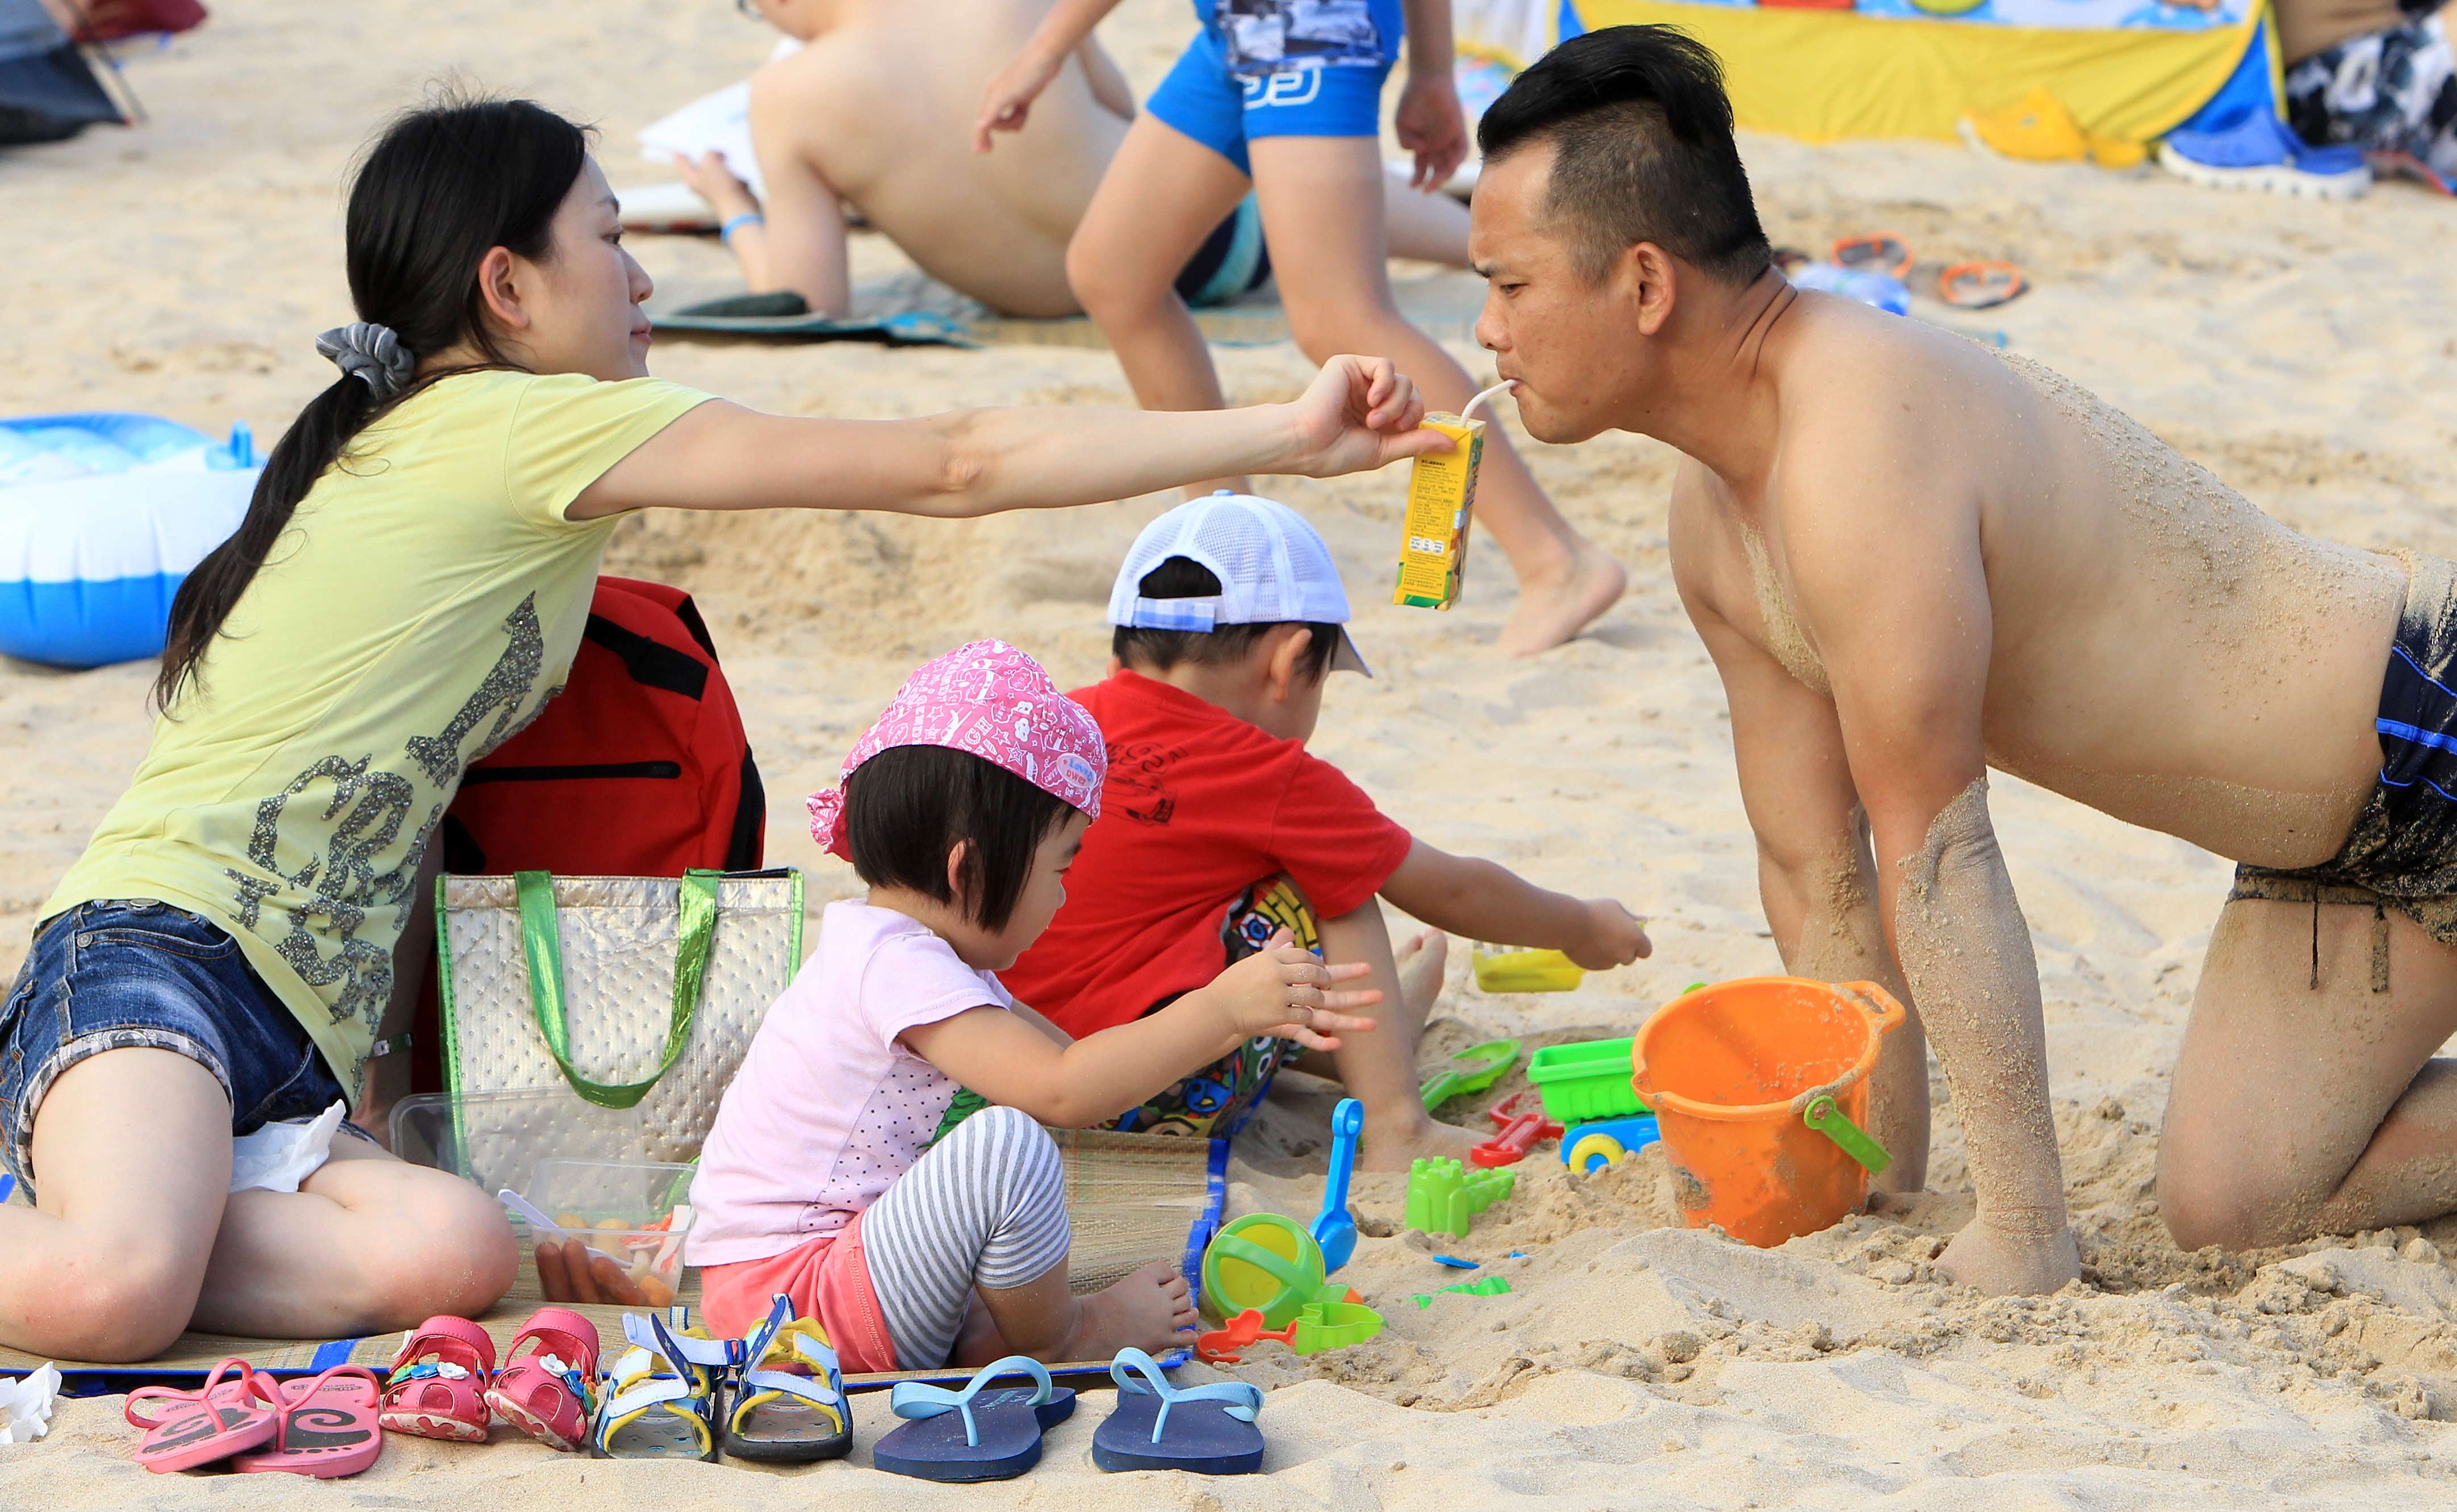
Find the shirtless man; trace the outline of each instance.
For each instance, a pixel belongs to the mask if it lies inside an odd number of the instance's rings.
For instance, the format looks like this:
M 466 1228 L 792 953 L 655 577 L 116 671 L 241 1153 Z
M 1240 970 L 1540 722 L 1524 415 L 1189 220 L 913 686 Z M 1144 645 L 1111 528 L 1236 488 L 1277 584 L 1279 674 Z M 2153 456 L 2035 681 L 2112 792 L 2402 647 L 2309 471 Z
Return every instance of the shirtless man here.
M 1479 327 L 1536 437 L 1563 444 L 1620 427 L 1681 449 L 1668 526 L 1676 586 L 1724 680 L 1768 922 L 1788 969 L 1816 979 L 1876 979 L 1918 1008 L 1879 1064 L 1875 1130 L 1897 1157 L 1887 1186 L 1920 1190 L 1929 1134 L 1924 1034 L 1934 1043 L 1967 1137 L 1978 1212 L 1941 1257 L 1948 1274 L 1990 1292 L 2048 1292 L 2077 1276 L 2049 1104 L 2038 982 L 2030 939 L 1989 821 L 1989 767 L 2244 862 L 2214 933 L 2176 1069 L 2158 1162 L 2159 1209 L 2180 1245 L 2247 1247 L 2427 1218 L 2457 1209 L 2457 1063 L 2432 1056 L 2457 1026 L 2457 605 L 2447 563 L 2388 558 L 2296 535 L 2132 422 L 2054 373 L 1918 322 L 1790 286 L 1770 267 L 1714 56 L 1677 31 L 1621 27 L 1566 43 L 1521 77 L 1484 118 L 1472 252 L 1491 289 Z
M 1045 319 L 1083 313 L 1065 275 L 1065 249 L 1136 111 L 1130 88 L 1096 41 L 1085 40 L 1035 108 L 1029 123 L 994 155 L 972 151 L 974 119 L 983 86 L 1033 34 L 1053 0 L 746 0 L 767 22 L 806 45 L 754 73 L 750 123 L 769 202 L 763 207 L 713 155 L 684 171 L 726 223 L 753 292 L 793 289 L 817 313 L 840 317 L 850 308 L 845 204 L 891 238 L 929 275 L 1003 314 Z M 1181 274 L 1179 287 L 1192 303 L 1222 303 L 1261 284 L 1270 269 L 1250 198 L 1216 229 Z M 1394 256 L 1465 266 L 1467 213 L 1456 200 L 1385 180 Z

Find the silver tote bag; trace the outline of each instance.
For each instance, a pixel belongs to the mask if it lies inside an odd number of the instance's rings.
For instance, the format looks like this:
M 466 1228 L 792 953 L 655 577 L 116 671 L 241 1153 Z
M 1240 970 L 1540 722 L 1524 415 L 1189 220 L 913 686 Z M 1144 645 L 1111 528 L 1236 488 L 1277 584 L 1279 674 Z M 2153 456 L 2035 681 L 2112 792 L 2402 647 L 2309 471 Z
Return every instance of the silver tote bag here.
M 499 877 L 443 877 L 437 882 L 444 1057 L 465 1173 L 526 1181 L 529 1165 L 542 1158 L 685 1162 L 695 1158 L 766 1009 L 792 981 L 801 958 L 802 878 L 797 871 L 694 872 L 683 878 L 570 878 L 533 872 Z

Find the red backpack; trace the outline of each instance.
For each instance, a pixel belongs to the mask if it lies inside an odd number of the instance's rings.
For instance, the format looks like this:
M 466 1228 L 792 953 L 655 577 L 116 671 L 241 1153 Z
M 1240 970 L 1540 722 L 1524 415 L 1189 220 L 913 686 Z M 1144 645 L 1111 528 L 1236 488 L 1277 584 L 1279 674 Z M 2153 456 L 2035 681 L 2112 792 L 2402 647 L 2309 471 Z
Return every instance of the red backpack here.
M 467 770 L 441 826 L 444 870 L 460 875 L 499 875 L 536 869 L 567 876 L 679 876 L 692 868 L 751 872 L 763 864 L 765 794 L 737 708 L 698 610 L 681 590 L 644 581 L 600 577 L 582 641 L 565 685 L 529 725 Z M 438 1005 L 430 979 L 413 1034 L 411 1086 L 418 1092 L 442 1089 Z
M 584 636 L 566 684 L 532 723 L 468 770 L 444 821 L 444 869 L 457 874 L 503 875 L 525 869 L 583 876 L 681 876 L 687 869 L 754 870 L 762 863 L 765 797 L 741 719 L 703 621 L 689 595 L 671 587 L 606 576 L 597 585 Z

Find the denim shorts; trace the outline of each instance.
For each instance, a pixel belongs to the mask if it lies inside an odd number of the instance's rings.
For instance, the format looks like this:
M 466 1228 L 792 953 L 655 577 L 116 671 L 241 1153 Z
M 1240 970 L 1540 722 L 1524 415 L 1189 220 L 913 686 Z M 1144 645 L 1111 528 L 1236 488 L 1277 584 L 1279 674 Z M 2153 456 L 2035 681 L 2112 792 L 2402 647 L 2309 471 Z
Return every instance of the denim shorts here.
M 70 1067 L 99 1053 L 134 1046 L 164 1049 L 188 1057 L 212 1072 L 231 1101 L 233 1135 L 251 1133 L 269 1122 L 312 1117 L 346 1096 L 298 1020 L 252 970 L 236 941 L 217 925 L 173 905 L 146 899 L 80 903 L 39 925 L 31 949 L 0 1009 L 0 1161 L 31 1190 L 31 1143 L 35 1113 L 53 1083 Z

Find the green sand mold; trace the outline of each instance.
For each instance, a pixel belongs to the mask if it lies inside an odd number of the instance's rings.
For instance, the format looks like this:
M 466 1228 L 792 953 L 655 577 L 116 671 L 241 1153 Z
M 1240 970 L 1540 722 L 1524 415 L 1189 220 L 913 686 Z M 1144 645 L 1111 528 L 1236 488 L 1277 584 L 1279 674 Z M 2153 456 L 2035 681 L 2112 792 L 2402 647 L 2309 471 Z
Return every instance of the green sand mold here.
M 1440 1295 L 1453 1294 L 1475 1296 L 1492 1296 L 1510 1293 L 1512 1288 L 1507 1276 L 1494 1275 L 1475 1281 L 1440 1288 L 1430 1294 L 1414 1294 L 1411 1298 L 1419 1310 L 1429 1309 L 1435 1298 Z
M 1412 1163 L 1403 1219 L 1406 1228 L 1461 1238 L 1469 1233 L 1473 1216 L 1514 1193 L 1516 1172 L 1508 1169 L 1467 1170 L 1459 1160 L 1444 1158 L 1419 1158 Z
M 1378 1336 L 1385 1324 L 1381 1315 L 1369 1306 L 1340 1301 L 1311 1303 L 1301 1310 L 1294 1324 L 1290 1349 L 1301 1357 L 1359 1345 Z

